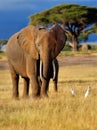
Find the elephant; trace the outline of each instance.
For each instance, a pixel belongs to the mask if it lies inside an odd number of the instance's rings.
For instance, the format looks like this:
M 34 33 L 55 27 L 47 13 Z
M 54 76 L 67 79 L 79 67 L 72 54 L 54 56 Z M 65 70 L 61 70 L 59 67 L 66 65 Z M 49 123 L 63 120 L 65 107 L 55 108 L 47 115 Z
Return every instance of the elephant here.
M 6 53 L 8 58 L 9 68 L 10 70 L 13 87 L 13 91 L 12 92 L 13 98 L 19 99 L 19 76 L 21 76 L 23 78 L 24 82 L 23 97 L 28 97 L 29 87 L 29 82 L 30 82 L 32 90 L 32 96 L 33 98 L 42 97 L 48 97 L 48 90 L 50 75 L 49 76 L 51 69 L 50 71 L 50 66 L 53 61 L 58 55 L 63 48 L 66 42 L 67 38 L 65 33 L 63 29 L 57 24 L 55 24 L 51 29 L 47 30 L 41 30 L 37 28 L 37 27 L 33 25 L 29 25 L 22 29 L 21 30 L 10 37 L 6 46 Z M 40 88 L 38 77 L 37 74 L 37 62 L 40 58 L 41 77 L 40 75 L 42 83 Z

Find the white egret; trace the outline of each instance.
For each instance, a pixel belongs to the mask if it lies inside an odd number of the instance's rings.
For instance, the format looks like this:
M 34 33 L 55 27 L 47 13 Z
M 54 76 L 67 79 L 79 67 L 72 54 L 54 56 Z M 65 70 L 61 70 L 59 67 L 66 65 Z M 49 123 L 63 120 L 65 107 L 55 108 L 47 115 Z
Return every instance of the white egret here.
M 89 96 L 90 91 L 90 87 L 89 85 L 85 93 L 85 98 Z
M 76 94 L 75 90 L 72 88 L 70 88 L 70 91 L 73 96 L 77 95 Z

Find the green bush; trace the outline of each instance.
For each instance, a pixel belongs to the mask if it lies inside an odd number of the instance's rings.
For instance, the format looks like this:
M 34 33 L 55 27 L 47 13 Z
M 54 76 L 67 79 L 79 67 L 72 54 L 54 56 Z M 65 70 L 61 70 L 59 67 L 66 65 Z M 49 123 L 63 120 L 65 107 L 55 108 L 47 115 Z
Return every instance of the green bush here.
M 97 45 L 91 45 L 91 50 L 97 50 Z
M 72 51 L 72 48 L 68 45 L 70 44 L 66 44 L 63 49 L 62 51 Z

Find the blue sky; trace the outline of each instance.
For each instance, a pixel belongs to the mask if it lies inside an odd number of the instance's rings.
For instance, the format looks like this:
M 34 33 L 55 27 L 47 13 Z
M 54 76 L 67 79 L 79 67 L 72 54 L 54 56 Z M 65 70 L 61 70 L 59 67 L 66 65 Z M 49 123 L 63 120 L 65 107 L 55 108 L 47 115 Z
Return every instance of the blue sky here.
M 33 14 L 41 11 L 44 10 L 51 8 L 54 6 L 65 3 L 71 4 L 72 3 L 81 4 L 79 5 L 93 6 L 97 6 L 97 0 L 0 0 L 0 39 L 7 39 L 13 34 L 18 31 L 22 28 L 28 25 L 29 21 L 29 17 L 27 17 Z

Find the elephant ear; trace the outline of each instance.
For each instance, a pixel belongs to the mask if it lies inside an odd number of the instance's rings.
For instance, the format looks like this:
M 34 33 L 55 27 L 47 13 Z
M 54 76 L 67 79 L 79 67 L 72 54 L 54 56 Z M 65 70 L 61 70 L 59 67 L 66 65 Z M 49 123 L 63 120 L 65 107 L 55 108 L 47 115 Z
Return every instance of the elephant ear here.
M 62 28 L 62 27 L 59 26 L 59 25 L 55 25 L 52 27 L 53 33 L 54 31 L 56 41 L 56 45 L 55 50 L 54 57 L 56 57 L 64 47 L 65 44 L 67 39 L 65 32 Z
M 38 59 L 38 51 L 35 44 L 37 29 L 33 26 L 31 25 L 27 27 L 20 31 L 17 37 L 17 41 L 19 45 L 27 54 L 31 55 L 34 59 Z

